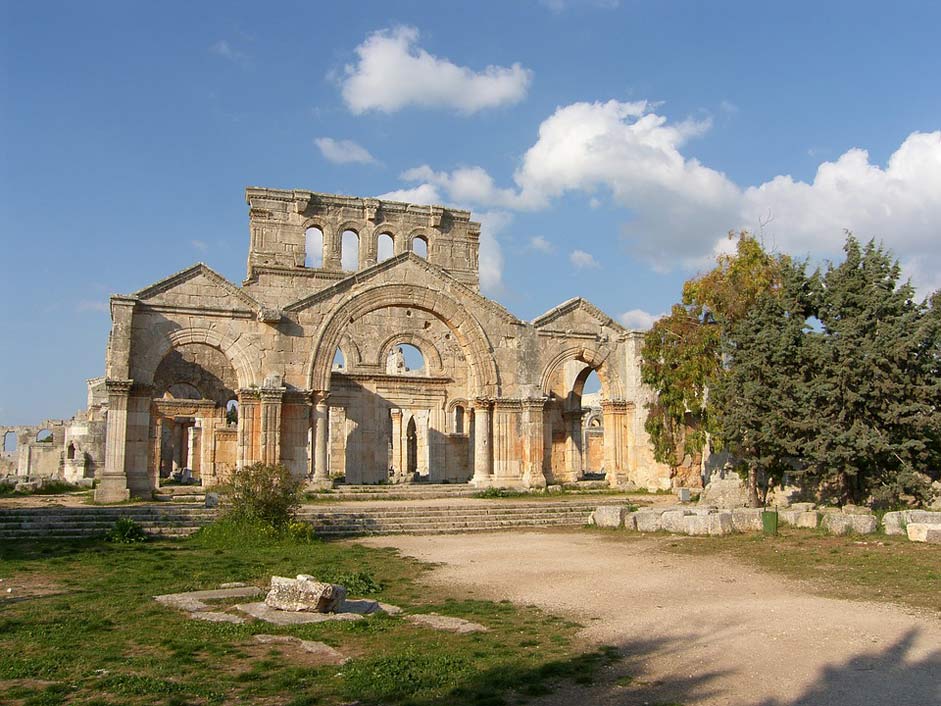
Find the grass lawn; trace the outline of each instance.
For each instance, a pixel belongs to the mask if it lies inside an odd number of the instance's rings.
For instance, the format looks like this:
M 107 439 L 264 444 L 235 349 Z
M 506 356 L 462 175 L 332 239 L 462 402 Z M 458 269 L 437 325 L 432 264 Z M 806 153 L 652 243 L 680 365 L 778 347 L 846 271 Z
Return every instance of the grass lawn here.
M 211 704 L 234 703 L 283 704 L 487 704 L 522 703 L 564 682 L 592 683 L 599 668 L 618 659 L 610 648 L 585 654 L 573 640 L 576 624 L 507 602 L 470 601 L 433 592 L 416 582 L 426 567 L 392 552 L 343 543 L 262 540 L 240 536 L 203 536 L 122 546 L 98 541 L 2 543 L 0 555 L 0 703 L 30 705 L 67 704 Z M 403 607 L 408 612 L 432 612 L 466 618 L 491 628 L 487 633 L 457 635 L 410 624 L 398 617 L 378 616 L 357 621 L 283 627 L 255 621 L 239 625 L 196 621 L 151 599 L 158 594 L 217 587 L 221 582 L 244 581 L 265 587 L 272 574 L 291 576 L 305 572 L 326 580 L 356 582 L 374 598 Z M 286 634 L 327 643 L 353 659 L 342 666 L 315 666 L 292 646 L 256 644 L 253 633 Z
M 758 534 L 736 534 L 720 537 L 677 537 L 663 545 L 670 552 L 695 555 L 712 554 L 727 556 L 791 578 L 805 581 L 810 590 L 823 595 L 848 599 L 889 602 L 941 613 L 941 546 L 911 542 L 902 536 L 869 535 L 863 536 L 831 536 L 819 531 L 784 528 L 777 537 Z

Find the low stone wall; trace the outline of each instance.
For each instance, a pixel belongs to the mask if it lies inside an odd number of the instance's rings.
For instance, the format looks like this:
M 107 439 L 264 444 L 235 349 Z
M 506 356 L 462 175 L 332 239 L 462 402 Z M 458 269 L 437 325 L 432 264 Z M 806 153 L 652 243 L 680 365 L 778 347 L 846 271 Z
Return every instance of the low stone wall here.
M 590 519 L 590 524 L 600 527 L 642 532 L 666 531 L 677 534 L 718 536 L 738 532 L 762 532 L 762 508 L 745 508 L 723 509 L 712 507 L 682 505 L 651 507 L 634 510 L 627 506 L 608 505 L 595 510 Z M 779 525 L 811 529 L 822 529 L 833 535 L 874 534 L 880 525 L 869 508 L 850 505 L 840 508 L 816 508 L 813 503 L 796 503 L 778 511 Z M 912 541 L 941 542 L 941 512 L 912 510 L 885 514 L 883 526 L 886 534 L 906 534 L 906 527 L 915 527 L 907 533 Z

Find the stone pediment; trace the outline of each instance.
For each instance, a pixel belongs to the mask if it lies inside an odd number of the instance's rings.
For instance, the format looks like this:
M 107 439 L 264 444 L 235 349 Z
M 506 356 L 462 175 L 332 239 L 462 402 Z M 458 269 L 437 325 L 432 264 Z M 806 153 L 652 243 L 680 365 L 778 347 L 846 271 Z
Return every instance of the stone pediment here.
M 256 316 L 261 308 L 258 303 L 241 289 L 201 262 L 137 292 L 133 296 L 142 303 L 154 307 L 165 307 L 247 313 Z
M 405 252 L 370 267 L 357 272 L 317 292 L 284 307 L 284 312 L 297 312 L 302 311 L 322 301 L 329 300 L 348 293 L 361 285 L 365 285 L 373 281 L 390 283 L 403 282 L 414 285 L 424 286 L 433 291 L 447 291 L 455 298 L 473 303 L 492 312 L 508 323 L 522 323 L 507 310 L 456 279 L 447 272 L 412 252 Z
M 538 330 L 586 332 L 595 332 L 600 327 L 606 327 L 621 331 L 627 331 L 622 326 L 595 306 L 583 298 L 575 297 L 551 309 L 540 316 L 532 320 L 531 324 Z

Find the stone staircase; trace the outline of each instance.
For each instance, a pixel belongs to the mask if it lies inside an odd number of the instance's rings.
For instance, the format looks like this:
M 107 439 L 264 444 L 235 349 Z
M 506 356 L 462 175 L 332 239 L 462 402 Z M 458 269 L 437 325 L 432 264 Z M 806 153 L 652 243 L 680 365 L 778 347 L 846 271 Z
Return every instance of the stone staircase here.
M 459 504 L 396 505 L 392 503 L 359 508 L 348 506 L 304 506 L 299 513 L 299 519 L 310 523 L 319 537 L 329 538 L 373 534 L 433 534 L 499 530 L 503 529 L 586 525 L 592 511 L 601 504 L 624 504 L 624 499 L 597 498 L 559 501 L 540 501 L 520 502 L 509 500 L 466 502 Z M 121 517 L 128 517 L 141 525 L 150 534 L 162 537 L 179 537 L 189 535 L 215 518 L 218 511 L 197 505 L 157 504 L 102 507 L 0 508 L 0 541 L 23 539 L 75 539 L 101 536 Z

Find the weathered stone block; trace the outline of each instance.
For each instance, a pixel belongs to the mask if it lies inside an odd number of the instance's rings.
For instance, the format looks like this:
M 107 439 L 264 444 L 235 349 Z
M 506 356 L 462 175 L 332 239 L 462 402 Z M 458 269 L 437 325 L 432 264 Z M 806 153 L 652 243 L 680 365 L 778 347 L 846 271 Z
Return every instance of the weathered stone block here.
M 278 610 L 299 612 L 306 611 L 323 613 L 336 612 L 341 605 L 346 596 L 346 590 L 343 586 L 315 581 L 313 577 L 301 574 L 295 579 L 273 576 L 271 580 L 271 588 L 265 599 L 265 605 Z
M 876 531 L 876 520 L 874 516 L 870 515 L 847 515 L 831 513 L 823 516 L 822 526 L 831 534 L 840 535 L 855 533 L 856 534 L 870 534 Z
M 906 528 L 909 541 L 941 544 L 941 524 L 917 523 L 909 523 Z
M 624 526 L 624 519 L 626 515 L 630 514 L 626 506 L 600 506 L 592 513 L 593 525 L 604 528 L 620 528 Z
M 686 528 L 685 526 L 686 534 L 695 536 L 708 535 L 716 536 L 721 535 L 730 534 L 733 528 L 732 521 L 732 515 L 730 511 L 722 511 L 708 515 L 692 515 L 685 518 Z
M 906 525 L 912 523 L 941 524 L 941 512 L 936 512 L 921 510 L 905 510 L 886 513 L 883 517 L 883 524 L 884 530 L 887 535 L 901 535 L 906 533 Z
M 685 533 L 685 519 L 688 514 L 686 510 L 671 510 L 662 514 L 660 518 L 661 528 L 666 531 L 674 533 Z
M 803 514 L 802 510 L 787 509 L 789 510 L 779 510 L 778 513 L 779 523 L 787 526 L 796 527 L 799 517 Z
M 852 504 L 847 504 L 842 507 L 842 512 L 845 514 L 873 514 L 871 509 L 864 506 L 860 506 Z
M 804 512 L 810 511 L 815 508 L 815 504 L 811 502 L 799 502 L 795 503 L 791 503 L 787 508 L 788 510 L 792 510 Z
M 796 527 L 801 528 L 815 529 L 818 527 L 819 519 L 819 514 L 815 511 L 806 511 L 800 513 L 795 524 Z
M 632 515 L 637 531 L 642 532 L 652 532 L 661 530 L 661 513 L 644 510 L 632 513 Z
M 731 510 L 732 524 L 734 530 L 741 532 L 762 531 L 762 521 L 761 516 L 762 510 L 759 508 L 736 508 Z

